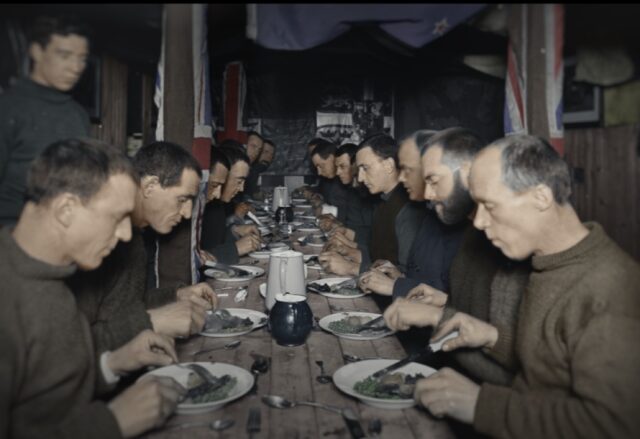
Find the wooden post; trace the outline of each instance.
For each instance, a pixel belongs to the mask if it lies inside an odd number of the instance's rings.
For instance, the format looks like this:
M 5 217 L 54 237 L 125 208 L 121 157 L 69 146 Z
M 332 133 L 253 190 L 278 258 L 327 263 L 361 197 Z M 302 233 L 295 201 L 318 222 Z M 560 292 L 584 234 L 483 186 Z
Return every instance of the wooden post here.
M 192 45 L 192 27 L 191 4 L 165 4 L 166 12 L 166 27 L 164 116 L 165 140 L 179 144 L 190 151 L 193 140 L 194 120 L 194 99 Z M 191 233 L 190 220 L 183 220 L 171 233 L 160 237 L 158 261 L 159 286 L 172 286 L 181 282 L 191 284 L 190 257 L 191 259 L 190 245 Z

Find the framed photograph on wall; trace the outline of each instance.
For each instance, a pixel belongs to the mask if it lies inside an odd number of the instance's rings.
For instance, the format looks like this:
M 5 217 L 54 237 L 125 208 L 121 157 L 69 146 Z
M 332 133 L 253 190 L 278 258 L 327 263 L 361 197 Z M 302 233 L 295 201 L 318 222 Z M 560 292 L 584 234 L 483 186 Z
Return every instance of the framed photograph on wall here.
M 592 126 L 600 124 L 602 113 L 602 90 L 600 86 L 594 85 L 588 83 L 575 81 L 576 57 L 564 59 L 563 103 L 563 124 L 568 125 L 588 125 Z
M 92 122 L 99 123 L 101 119 L 101 67 L 101 60 L 99 56 L 91 54 L 88 59 L 86 68 L 78 82 L 71 92 L 72 96 L 79 104 L 83 106 L 88 113 Z

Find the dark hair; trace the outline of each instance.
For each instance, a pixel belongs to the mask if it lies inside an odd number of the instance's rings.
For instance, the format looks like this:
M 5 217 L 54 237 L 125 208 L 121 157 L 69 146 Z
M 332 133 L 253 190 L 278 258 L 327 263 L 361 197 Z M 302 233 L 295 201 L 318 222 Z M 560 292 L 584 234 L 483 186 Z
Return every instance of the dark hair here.
M 276 146 L 276 145 L 272 140 L 268 139 L 263 139 L 263 145 L 266 144 L 268 144 L 272 146 L 275 152 Z
M 219 147 L 220 151 L 226 156 L 229 162 L 230 168 L 237 162 L 243 161 L 250 165 L 250 161 L 248 155 L 242 150 L 232 147 Z
M 27 31 L 28 43 L 38 43 L 42 48 L 46 48 L 51 39 L 52 35 L 68 36 L 74 34 L 90 40 L 91 35 L 88 27 L 75 16 L 71 15 L 57 15 L 53 16 L 42 16 L 35 19 Z
M 338 157 L 344 154 L 348 154 L 351 163 L 354 163 L 355 156 L 359 147 L 356 144 L 352 143 L 346 143 L 337 148 L 335 155 L 335 157 Z
M 311 154 L 312 159 L 314 155 L 319 155 L 322 159 L 326 159 L 333 155 L 335 156 L 337 148 L 335 144 L 327 141 L 323 141 L 316 145 Z
M 254 131 L 251 131 L 247 132 L 247 139 L 252 136 L 257 136 L 258 138 L 263 139 L 263 138 L 258 132 Z
M 229 139 L 225 139 L 217 146 L 220 148 L 232 148 L 237 149 L 244 152 L 246 150 L 244 145 L 240 142 L 234 139 L 233 139 L 227 138 Z
M 441 147 L 443 152 L 441 162 L 452 169 L 467 161 L 472 161 L 475 156 L 483 147 L 486 143 L 482 140 L 478 134 L 471 130 L 460 127 L 452 127 L 437 132 L 428 138 L 427 142 L 422 145 L 418 144 L 422 156 L 431 148 L 435 146 Z
M 362 141 L 358 146 L 358 151 L 368 147 L 370 147 L 377 156 L 384 160 L 390 158 L 392 158 L 397 169 L 398 167 L 398 146 L 395 139 L 387 134 L 382 133 L 378 134 L 375 134 Z
M 544 184 L 550 188 L 557 203 L 562 205 L 568 202 L 571 194 L 571 178 L 568 165 L 552 146 L 545 140 L 539 137 L 528 135 L 511 135 L 494 142 L 487 147 L 497 147 L 501 150 L 502 172 L 502 180 L 507 187 L 516 192 L 521 192 L 540 184 Z
M 231 168 L 230 164 L 228 159 L 224 153 L 220 151 L 220 147 L 212 147 L 210 154 L 210 163 L 209 168 L 212 172 L 216 164 L 219 164 L 223 166 L 228 170 Z
M 37 204 L 45 202 L 63 193 L 71 193 L 77 195 L 85 203 L 97 193 L 112 175 L 121 174 L 127 175 L 138 185 L 139 177 L 131 161 L 121 152 L 114 147 L 94 140 L 73 138 L 55 142 L 42 151 L 32 163 L 28 172 L 26 193 L 25 198 Z
M 157 141 L 141 147 L 133 158 L 133 162 L 141 177 L 148 176 L 154 176 L 158 177 L 161 187 L 170 187 L 179 185 L 181 180 L 182 174 L 185 169 L 190 169 L 196 172 L 201 179 L 202 173 L 199 164 L 192 154 L 178 144 L 164 141 Z
M 322 138 L 316 137 L 317 138 L 312 138 L 307 144 L 307 148 L 312 147 L 310 154 L 310 158 L 312 156 L 314 151 L 319 145 L 327 143 L 331 143 L 327 140 Z

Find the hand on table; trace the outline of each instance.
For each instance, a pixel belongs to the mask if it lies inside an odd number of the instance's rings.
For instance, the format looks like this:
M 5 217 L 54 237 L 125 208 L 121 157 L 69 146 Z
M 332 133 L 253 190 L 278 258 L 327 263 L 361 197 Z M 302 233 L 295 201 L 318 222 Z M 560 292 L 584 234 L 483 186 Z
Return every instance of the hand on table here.
M 340 233 L 333 233 L 328 240 L 329 243 L 341 244 L 347 247 L 355 249 L 357 248 L 357 243 L 356 243 L 352 240 L 348 239 L 344 234 Z
M 197 305 L 206 309 L 215 309 L 217 304 L 217 296 L 211 286 L 205 282 L 200 282 L 200 283 L 193 285 L 180 288 L 176 291 L 177 300 L 189 300 L 193 302 Z
M 165 366 L 178 361 L 174 345 L 174 340 L 170 337 L 158 334 L 150 330 L 144 330 L 127 343 L 118 349 L 109 353 L 107 357 L 107 364 L 113 373 L 119 375 L 137 370 L 145 366 Z
M 417 382 L 414 392 L 414 397 L 417 402 L 425 407 L 436 417 L 441 418 L 446 415 L 464 423 L 472 423 L 474 418 L 475 410 L 480 390 L 480 386 L 457 372 L 449 368 L 443 368 L 437 372 Z
M 239 237 L 243 237 L 247 236 L 251 234 L 257 237 L 261 236 L 257 226 L 253 224 L 247 224 L 243 225 L 236 225 L 232 226 L 232 232 Z
M 198 253 L 202 262 L 204 263 L 209 262 L 216 262 L 217 258 L 209 252 L 205 250 L 199 249 L 198 248 Z
M 460 333 L 458 336 L 445 342 L 442 347 L 442 351 L 449 351 L 463 347 L 474 348 L 492 348 L 498 340 L 498 332 L 497 328 L 490 324 L 464 313 L 458 312 L 448 320 L 443 323 L 435 332 L 432 336 L 431 341 L 434 342 L 439 340 L 450 333 L 456 330 Z
M 428 285 L 423 283 L 417 286 L 410 290 L 406 297 L 406 298 L 411 300 L 420 302 L 421 303 L 439 307 L 444 307 L 447 301 L 449 296 L 447 294 Z
M 150 429 L 162 426 L 166 420 L 174 411 L 181 397 L 185 395 L 186 389 L 171 377 L 162 377 L 149 375 L 140 379 L 111 401 L 108 406 L 115 418 L 122 433 L 125 438 L 134 437 Z
M 246 216 L 247 212 L 251 211 L 251 212 L 255 213 L 255 210 L 249 203 L 245 202 L 240 202 L 235 206 L 234 210 L 234 214 L 238 217 L 242 219 Z
M 237 250 L 239 256 L 243 256 L 249 253 L 260 249 L 262 241 L 260 237 L 250 234 L 237 240 L 235 243 Z
M 354 276 L 358 275 L 359 265 L 346 259 L 342 256 L 334 252 L 323 252 L 318 257 L 319 264 L 322 266 L 323 270 L 329 273 L 333 273 L 339 275 L 347 275 Z
M 206 314 L 206 308 L 199 306 L 192 301 L 180 300 L 180 301 L 147 311 L 150 317 L 154 331 L 171 337 L 188 336 L 192 334 L 200 332 L 204 326 Z
M 443 314 L 443 308 L 425 304 L 404 298 L 397 298 L 384 312 L 384 319 L 386 324 L 390 329 L 398 331 L 404 331 L 413 326 L 420 327 L 433 326 L 437 326 L 441 319 Z
M 331 214 L 323 214 L 318 217 L 318 225 L 320 229 L 324 232 L 328 232 L 339 224 L 338 220 Z
M 355 231 L 349 228 L 342 226 L 340 226 L 333 230 L 332 235 L 341 235 L 351 242 L 355 241 Z
M 392 296 L 395 281 L 386 275 L 377 270 L 370 270 L 370 271 L 363 273 L 358 280 L 358 286 L 366 293 L 375 293 L 386 296 Z
M 380 259 L 375 261 L 370 268 L 384 274 L 393 280 L 403 277 L 403 273 L 393 264 L 389 261 Z

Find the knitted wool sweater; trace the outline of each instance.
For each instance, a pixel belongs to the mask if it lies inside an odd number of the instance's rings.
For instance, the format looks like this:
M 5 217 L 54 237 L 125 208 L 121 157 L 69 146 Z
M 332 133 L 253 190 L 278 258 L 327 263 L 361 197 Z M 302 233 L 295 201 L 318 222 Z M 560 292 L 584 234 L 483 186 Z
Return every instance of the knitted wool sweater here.
M 475 410 L 474 426 L 478 431 L 495 437 L 532 438 L 590 438 L 601 437 L 640 438 L 640 345 L 637 340 L 640 333 L 640 266 L 614 243 L 597 223 L 585 223 L 590 232 L 588 236 L 571 248 L 559 253 L 532 258 L 533 270 L 521 305 L 514 353 L 509 351 L 512 342 L 500 334 L 494 350 L 505 359 L 514 354 L 521 367 L 510 388 L 483 383 Z

